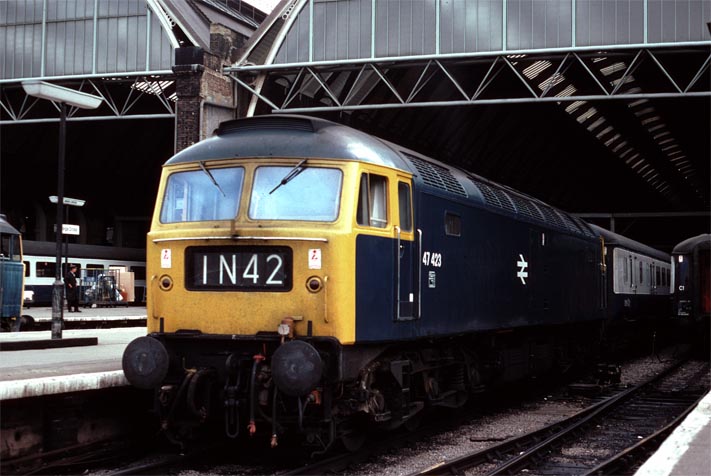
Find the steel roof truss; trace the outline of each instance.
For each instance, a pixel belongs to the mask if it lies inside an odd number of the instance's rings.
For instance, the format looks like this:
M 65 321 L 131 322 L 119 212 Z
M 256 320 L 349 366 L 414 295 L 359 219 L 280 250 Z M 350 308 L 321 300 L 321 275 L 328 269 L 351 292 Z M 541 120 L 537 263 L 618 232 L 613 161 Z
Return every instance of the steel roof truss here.
M 415 96 L 423 89 L 436 74 L 436 72 L 434 69 L 430 70 L 430 67 L 433 61 L 429 60 L 426 64 L 419 77 L 412 89 L 405 102 L 410 103 L 414 100 Z M 424 76 L 428 73 L 427 77 Z
M 383 73 L 379 69 L 374 63 L 370 63 L 369 67 L 370 66 L 380 78 L 381 80 L 396 97 L 400 104 L 405 104 L 405 102 L 395 88 Z
M 236 75 L 230 73 L 230 77 L 239 85 L 247 90 L 260 100 L 266 103 L 270 107 L 274 110 L 281 110 L 279 107 L 266 97 L 259 92 L 258 92 L 251 86 L 243 81 Z
M 571 65 L 566 63 L 568 60 L 571 54 L 567 53 L 563 59 L 554 73 L 550 76 L 545 88 L 542 92 L 539 97 L 546 97 L 552 88 L 557 84 L 554 80 L 560 77 L 569 82 L 567 79 L 565 79 L 564 73 L 568 70 Z
M 359 69 L 357 75 L 343 101 L 343 104 L 350 104 L 351 99 L 354 98 L 357 91 L 356 87 L 359 83 L 364 74 L 366 69 L 366 65 L 362 65 Z
M 502 56 L 502 60 L 510 67 L 510 69 L 514 72 L 516 76 L 525 87 L 530 91 L 533 98 L 540 98 L 527 82 L 525 78 L 521 75 L 517 69 L 511 62 L 508 58 Z
M 320 86 L 337 106 L 340 107 L 343 106 L 328 86 L 321 78 L 318 73 L 308 66 L 306 69 L 311 76 Z
M 641 62 L 641 58 L 644 50 L 639 50 L 636 54 L 633 60 L 627 67 L 622 77 L 618 78 L 617 83 L 614 87 L 611 95 L 615 96 L 614 95 L 618 92 L 622 85 L 626 83 L 627 78 L 631 78 L 634 71 L 640 66 Z
M 684 90 L 685 93 L 690 92 L 691 88 L 695 85 L 707 69 L 708 71 L 711 67 L 711 50 L 709 54 L 689 84 Z
M 434 60 L 435 64 L 441 69 L 450 81 L 456 88 L 460 93 L 465 100 L 470 100 L 469 96 L 463 89 L 452 75 L 442 64 L 439 60 Z
M 542 55 L 525 54 L 519 55 L 496 54 L 487 57 L 429 58 L 419 61 L 411 60 L 381 62 L 377 59 L 365 62 L 350 62 L 338 65 L 329 64 L 294 65 L 290 68 L 280 64 L 273 69 L 255 70 L 263 81 L 280 77 L 294 78 L 285 96 L 271 89 L 267 93 L 257 86 L 250 86 L 238 78 L 243 69 L 233 67 L 231 75 L 238 84 L 276 111 L 325 111 L 354 110 L 367 107 L 386 108 L 487 104 L 521 102 L 575 101 L 580 100 L 660 98 L 688 96 L 711 96 L 711 91 L 703 85 L 711 64 L 711 52 L 703 52 L 704 61 L 698 69 L 683 62 L 689 77 L 694 76 L 686 85 L 664 65 L 656 50 L 648 48 L 639 50 L 595 51 L 571 51 Z M 651 91 L 627 87 L 644 63 L 646 75 L 657 69 L 663 76 L 656 80 L 659 90 Z M 557 70 L 546 80 L 529 80 L 523 76 L 522 68 L 546 60 L 557 64 Z M 516 81 L 525 87 L 521 92 L 502 96 L 494 87 L 501 72 L 510 68 Z M 457 68 L 470 65 L 473 60 L 488 69 L 482 78 L 477 80 L 478 69 L 463 69 L 461 74 Z M 332 105 L 308 101 L 317 97 L 317 89 L 330 98 Z M 392 72 L 399 68 L 410 68 L 410 72 L 401 79 Z M 452 86 L 445 98 L 436 98 L 444 84 Z M 601 71 L 601 64 L 607 64 L 614 69 L 607 73 Z M 436 85 L 439 91 L 433 85 L 440 71 L 443 75 Z M 245 66 L 243 71 L 251 72 L 255 67 Z M 570 70 L 575 65 L 580 65 L 571 76 Z M 305 96 L 305 101 L 294 101 L 301 95 Z M 698 55 L 699 51 L 688 50 L 684 52 Z M 484 92 L 492 90 L 491 94 L 484 98 Z M 645 54 L 652 58 L 645 63 Z M 470 94 L 473 85 L 476 91 Z
M 298 94 L 297 86 L 299 83 L 303 74 L 304 69 L 302 68 L 297 71 L 296 76 L 292 82 L 288 92 L 282 105 L 282 109 L 286 109 L 288 106 Z
M 470 99 L 473 103 L 482 94 L 498 75 L 502 70 L 504 66 L 499 63 L 500 58 L 498 55 L 491 64 L 487 72 L 480 83 L 476 90 Z

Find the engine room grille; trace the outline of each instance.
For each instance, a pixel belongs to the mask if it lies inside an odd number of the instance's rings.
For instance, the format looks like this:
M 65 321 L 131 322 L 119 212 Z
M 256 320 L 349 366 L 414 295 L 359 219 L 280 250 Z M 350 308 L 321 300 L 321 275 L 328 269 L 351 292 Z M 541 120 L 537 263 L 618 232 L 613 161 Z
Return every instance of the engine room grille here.
M 310 119 L 294 117 L 259 117 L 257 118 L 239 119 L 222 123 L 217 132 L 218 135 L 240 132 L 258 130 L 279 130 L 309 132 L 314 132 L 313 124 Z
M 565 230 L 577 234 L 583 234 L 587 236 L 594 236 L 587 228 L 584 223 L 573 217 L 558 211 L 542 203 L 534 201 L 524 196 L 513 193 L 498 187 L 494 184 L 490 185 L 474 178 L 470 176 L 469 178 L 482 194 L 487 204 L 493 207 L 505 210 L 511 213 L 526 217 L 532 221 L 545 223 L 551 226 Z
M 465 190 L 461 184 L 452 174 L 448 169 L 429 162 L 403 152 L 413 165 L 420 175 L 422 179 L 426 184 L 464 197 L 468 196 Z
M 470 180 L 479 188 L 487 203 L 492 206 L 504 209 L 515 214 L 517 210 L 508 194 L 501 190 L 492 187 L 482 182 L 472 179 Z
M 545 221 L 541 212 L 539 208 L 535 203 L 528 200 L 524 198 L 515 195 L 514 200 L 519 213 L 537 221 Z

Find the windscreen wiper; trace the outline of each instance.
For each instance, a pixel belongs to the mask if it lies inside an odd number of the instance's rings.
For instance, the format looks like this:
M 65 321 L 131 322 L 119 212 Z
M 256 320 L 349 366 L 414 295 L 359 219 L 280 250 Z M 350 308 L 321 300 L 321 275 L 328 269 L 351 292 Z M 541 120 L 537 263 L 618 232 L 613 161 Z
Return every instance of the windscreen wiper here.
M 290 171 L 285 175 L 283 179 L 268 193 L 271 194 L 281 186 L 286 184 L 302 172 L 306 168 L 302 168 L 302 165 L 306 163 L 308 159 L 303 159 Z
M 206 173 L 212 182 L 222 194 L 226 199 L 226 195 L 225 193 L 216 180 L 209 170 L 205 167 L 204 162 L 205 161 L 200 161 L 199 164 L 200 168 Z

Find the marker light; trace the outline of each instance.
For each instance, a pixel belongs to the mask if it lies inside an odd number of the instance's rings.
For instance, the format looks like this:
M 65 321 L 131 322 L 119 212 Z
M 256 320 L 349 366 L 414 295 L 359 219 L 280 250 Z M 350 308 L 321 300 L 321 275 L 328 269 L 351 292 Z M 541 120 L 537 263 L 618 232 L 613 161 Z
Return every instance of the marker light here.
M 318 277 L 314 277 L 307 278 L 307 281 L 306 286 L 309 291 L 315 293 L 321 290 L 323 285 L 322 280 Z
M 172 289 L 173 285 L 173 281 L 171 277 L 167 275 L 164 275 L 159 278 L 159 285 L 161 290 L 166 291 Z

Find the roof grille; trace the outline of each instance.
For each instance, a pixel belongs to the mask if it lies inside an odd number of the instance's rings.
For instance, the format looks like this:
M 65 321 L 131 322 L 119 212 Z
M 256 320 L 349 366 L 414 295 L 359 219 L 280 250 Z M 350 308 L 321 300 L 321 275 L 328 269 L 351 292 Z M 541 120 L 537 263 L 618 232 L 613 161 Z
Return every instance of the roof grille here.
M 244 119 L 240 119 L 224 122 L 218 127 L 217 135 L 221 135 L 239 132 L 270 129 L 268 130 L 279 130 L 309 132 L 314 132 L 313 122 L 309 119 L 296 117 L 261 117 Z
M 481 192 L 485 199 L 488 205 L 503 209 L 515 214 L 516 213 L 516 209 L 509 195 L 502 191 L 477 180 L 471 179 Z
M 514 201 L 518 210 L 518 213 L 537 221 L 545 221 L 543 216 L 539 208 L 535 203 L 523 197 L 518 196 L 514 194 Z
M 556 213 L 553 209 L 545 205 L 541 204 L 540 209 L 544 216 L 546 221 L 550 224 L 560 228 L 567 229 L 560 215 Z
M 420 175 L 422 179 L 426 184 L 464 197 L 468 196 L 465 190 L 461 184 L 452 174 L 448 169 L 403 152 L 403 154 L 409 159 Z
M 486 202 L 489 206 L 495 207 L 527 218 L 533 221 L 545 223 L 550 226 L 562 229 L 577 234 L 583 234 L 590 237 L 594 236 L 587 226 L 580 220 L 563 212 L 558 211 L 540 202 L 535 201 L 517 193 L 509 192 L 496 186 L 495 184 L 488 184 L 478 180 L 470 176 L 469 178 L 481 192 Z

